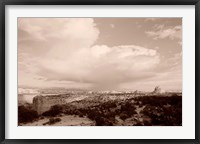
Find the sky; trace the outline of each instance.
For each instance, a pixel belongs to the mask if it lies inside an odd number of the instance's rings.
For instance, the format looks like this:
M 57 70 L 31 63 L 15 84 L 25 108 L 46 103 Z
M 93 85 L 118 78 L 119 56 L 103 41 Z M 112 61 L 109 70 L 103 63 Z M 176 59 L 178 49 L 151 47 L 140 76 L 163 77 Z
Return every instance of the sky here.
M 18 83 L 19 87 L 28 87 L 49 88 L 54 87 L 86 89 L 91 90 L 133 90 L 152 91 L 155 86 L 159 86 L 164 90 L 182 90 L 182 18 L 18 18 Z

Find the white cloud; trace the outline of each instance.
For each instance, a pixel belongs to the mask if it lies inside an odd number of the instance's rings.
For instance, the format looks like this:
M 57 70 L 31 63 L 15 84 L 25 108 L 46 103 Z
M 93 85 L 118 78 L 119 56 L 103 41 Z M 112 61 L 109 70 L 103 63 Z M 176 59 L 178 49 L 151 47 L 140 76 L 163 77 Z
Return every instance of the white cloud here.
M 151 76 L 144 79 L 140 79 L 139 81 L 132 81 L 125 83 L 121 84 L 121 87 L 125 89 L 135 89 L 149 91 L 153 91 L 153 86 L 159 86 L 164 90 L 182 90 L 182 52 L 178 53 L 177 53 L 166 59 L 160 63 L 154 72 L 154 75 Z
M 59 59 L 51 58 L 48 55 L 39 60 L 40 62 L 40 70 L 39 75 L 47 77 L 50 80 L 68 80 L 80 82 L 92 83 L 96 85 L 108 84 L 113 86 L 126 81 L 133 81 L 139 78 L 141 79 L 152 75 L 144 71 L 150 71 L 154 68 L 159 64 L 159 55 L 156 51 L 145 48 L 132 45 L 126 46 L 119 46 L 108 48 L 110 47 L 103 45 L 104 46 L 99 46 L 95 46 L 90 48 L 84 48 L 78 51 L 69 57 L 61 58 L 60 56 Z
M 75 47 L 87 47 L 92 45 L 97 39 L 99 34 L 99 30 L 97 29 L 93 19 L 91 18 L 19 18 L 18 23 L 19 29 L 24 31 L 31 35 L 29 37 L 28 36 L 26 40 L 30 38 L 36 40 L 40 40 L 44 42 L 57 42 L 58 46 L 56 47 L 60 46 L 59 43 L 64 46 L 65 45 L 69 48 L 70 46 L 74 48 Z
M 153 39 L 157 40 L 158 39 L 163 39 L 168 38 L 172 40 L 176 39 L 180 40 L 182 37 L 182 28 L 181 26 L 177 26 L 169 28 L 164 28 L 164 25 L 157 25 L 153 28 L 155 28 L 155 30 L 149 31 L 144 32 L 149 36 L 154 38 Z
M 28 19 L 24 18 L 19 20 L 19 29 L 28 33 L 28 36 L 24 37 L 21 34 L 21 40 L 25 42 L 28 40 L 34 45 L 34 51 L 38 51 L 42 49 L 41 42 L 44 46 L 48 46 L 45 53 L 41 54 L 40 56 L 32 53 L 28 53 L 33 56 L 24 57 L 22 61 L 26 63 L 31 62 L 28 66 L 29 72 L 32 72 L 32 77 L 35 76 L 50 82 L 55 81 L 69 81 L 80 84 L 81 83 L 90 84 L 96 88 L 107 88 L 107 89 L 116 87 L 120 84 L 129 81 L 137 81 L 154 75 L 153 70 L 156 68 L 160 61 L 160 54 L 154 49 L 147 48 L 134 45 L 125 45 L 110 47 L 106 45 L 94 45 L 99 35 L 99 31 L 94 22 L 94 20 L 89 18 L 77 19 L 72 18 L 68 19 L 51 19 L 30 18 Z M 23 77 L 24 72 L 20 72 L 19 82 L 24 80 L 27 84 L 29 79 Z M 31 77 L 31 73 L 24 75 L 24 76 Z M 31 82 L 37 83 L 36 79 Z M 39 41 L 39 43 L 34 41 Z M 29 47 L 24 47 L 25 49 Z
M 158 30 L 161 29 L 162 29 L 166 26 L 163 24 L 156 24 L 152 27 Z

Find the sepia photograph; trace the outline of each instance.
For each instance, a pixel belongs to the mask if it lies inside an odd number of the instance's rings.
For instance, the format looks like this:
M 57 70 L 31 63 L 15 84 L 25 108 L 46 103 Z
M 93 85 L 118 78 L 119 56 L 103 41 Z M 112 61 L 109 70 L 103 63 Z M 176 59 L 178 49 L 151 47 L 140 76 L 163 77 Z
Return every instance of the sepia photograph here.
M 171 18 L 161 17 L 135 18 L 137 17 L 95 18 L 60 18 L 18 17 L 17 22 L 17 38 L 18 48 L 17 52 L 18 78 L 18 126 L 182 126 L 182 18 L 177 17 Z

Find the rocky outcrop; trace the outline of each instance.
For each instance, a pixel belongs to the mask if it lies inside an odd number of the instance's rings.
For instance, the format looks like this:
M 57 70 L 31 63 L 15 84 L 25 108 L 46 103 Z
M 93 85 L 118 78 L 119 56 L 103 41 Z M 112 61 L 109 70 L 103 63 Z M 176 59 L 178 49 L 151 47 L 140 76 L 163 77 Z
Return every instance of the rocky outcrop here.
M 39 113 L 37 114 L 42 114 L 43 112 L 48 111 L 51 107 L 51 106 L 55 105 L 59 105 L 67 103 L 66 102 L 67 96 L 63 96 L 57 95 L 55 96 L 37 96 L 33 98 L 33 106 L 34 110 L 35 110 Z
M 161 88 L 158 86 L 157 85 L 152 93 L 155 94 L 160 94 L 161 92 Z

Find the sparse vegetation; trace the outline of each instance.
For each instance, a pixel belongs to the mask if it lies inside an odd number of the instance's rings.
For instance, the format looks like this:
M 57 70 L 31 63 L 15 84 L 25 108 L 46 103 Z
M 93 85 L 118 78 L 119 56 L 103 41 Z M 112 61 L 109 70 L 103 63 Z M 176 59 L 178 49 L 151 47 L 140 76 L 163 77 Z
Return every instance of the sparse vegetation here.
M 23 106 L 19 106 L 18 109 L 18 122 L 19 124 L 22 123 L 32 122 L 38 118 L 39 117 L 37 112 L 31 109 L 31 107 L 26 107 L 22 105 Z
M 132 97 L 128 99 L 118 99 L 103 101 L 101 97 L 100 98 L 94 97 L 94 99 L 90 100 L 85 99 L 61 105 L 56 105 L 52 106 L 49 110 L 43 113 L 38 119 L 43 119 L 47 116 L 50 120 L 42 125 L 52 125 L 62 120 L 59 118 L 53 118 L 55 117 L 65 115 L 72 115 L 77 116 L 81 118 L 88 118 L 93 121 L 94 121 L 96 126 L 106 126 L 121 125 L 144 126 L 171 126 L 175 125 L 178 126 L 182 125 L 182 97 L 174 94 L 173 96 L 161 96 L 157 95 L 151 96 L 144 96 Z M 30 122 L 38 118 L 37 112 L 26 108 L 22 106 L 19 109 L 19 123 L 26 122 Z
M 147 106 L 143 109 L 142 113 L 150 118 L 151 118 L 151 124 L 154 125 L 160 125 L 171 126 L 175 125 L 177 126 L 182 125 L 182 97 L 178 96 L 167 97 L 163 97 L 159 96 L 161 97 L 143 97 L 139 98 L 143 103 L 143 104 Z
M 51 107 L 50 110 L 47 111 L 42 114 L 43 116 L 47 116 L 54 117 L 60 114 L 61 112 L 62 114 L 63 109 L 62 105 L 55 105 Z

